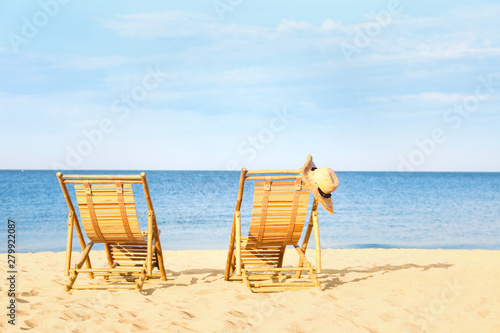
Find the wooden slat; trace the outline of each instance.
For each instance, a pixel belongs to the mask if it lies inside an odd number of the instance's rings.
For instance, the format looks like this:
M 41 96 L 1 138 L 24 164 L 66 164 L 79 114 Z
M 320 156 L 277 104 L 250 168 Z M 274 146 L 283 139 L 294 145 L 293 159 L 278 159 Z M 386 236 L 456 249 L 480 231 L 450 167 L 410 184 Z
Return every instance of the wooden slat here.
M 257 174 L 283 174 L 287 173 L 292 174 L 299 174 L 299 170 L 293 169 L 275 169 L 271 170 L 257 170 L 247 171 L 246 174 L 254 175 Z
M 277 267 L 278 261 L 277 259 L 269 260 L 257 260 L 251 259 L 249 260 L 243 260 L 243 267 L 244 269 L 253 268 L 258 268 L 256 267 L 269 269 L 272 268 Z
M 93 179 L 100 180 L 98 179 L 109 180 L 141 180 L 141 179 L 140 175 L 83 175 L 79 174 L 81 175 L 63 175 L 62 177 L 64 180 L 69 179 L 76 179 L 80 180 L 85 179 Z
M 116 253 L 111 256 L 115 259 L 119 260 L 119 258 L 145 258 L 147 255 L 147 253 L 136 253 L 120 254 Z
M 112 190 L 117 188 L 112 184 L 108 182 L 108 184 L 101 184 L 103 183 L 95 184 L 94 183 L 93 188 L 97 190 L 106 190 L 104 189 Z M 75 190 L 84 190 L 84 186 L 79 184 L 75 184 L 74 186 Z M 123 188 L 126 189 L 132 189 L 133 187 L 131 184 L 123 183 Z
M 118 201 L 120 208 L 120 213 L 124 229 L 130 241 L 135 241 L 134 235 L 132 233 L 129 223 L 125 206 L 123 191 L 123 185 L 120 181 L 116 181 L 116 189 Z
M 259 234 L 263 209 L 266 209 L 266 226 L 265 235 L 262 240 L 263 243 L 277 245 L 281 243 L 286 244 L 296 243 L 300 238 L 306 217 L 310 194 L 300 177 L 290 177 L 286 180 L 276 181 L 271 181 L 270 186 L 271 190 L 267 199 L 267 204 L 265 204 L 266 198 L 265 182 L 254 182 L 254 195 L 252 211 L 252 216 L 250 222 L 249 236 L 256 241 L 260 241 Z
M 132 249 L 126 248 L 110 248 L 110 250 L 114 253 L 145 253 L 147 252 L 147 248 L 136 248 Z
M 245 253 L 265 256 L 268 255 L 279 255 L 281 251 L 279 250 L 273 250 L 263 251 L 258 248 L 242 248 L 242 255 Z
M 111 224 L 101 223 L 100 225 L 101 231 L 102 233 L 107 235 L 116 234 L 126 234 L 126 233 L 123 229 L 123 228 L 118 227 L 114 224 L 110 223 Z M 84 224 L 91 225 L 88 221 L 84 220 Z M 136 231 L 135 235 L 141 235 L 141 233 L 137 232 Z M 91 231 L 89 232 L 94 233 L 94 231 Z M 116 221 L 119 222 L 119 220 Z
M 298 222 L 300 230 L 302 231 L 302 227 L 305 219 L 305 213 L 304 216 L 304 220 L 301 219 L 302 215 L 303 214 L 299 214 L 298 209 L 299 209 L 300 189 L 301 178 L 297 176 L 295 183 L 296 191 L 295 189 L 293 208 L 292 206 L 290 217 L 290 222 L 285 241 L 283 245 L 289 245 L 293 235 L 296 226 L 296 222 Z
M 122 208 L 120 205 L 116 183 L 112 184 L 92 184 L 92 205 L 89 207 L 87 196 L 85 192 L 85 183 L 76 185 L 75 188 L 80 214 L 84 228 L 89 237 L 96 238 L 101 242 L 105 240 L 110 241 L 122 241 L 138 239 L 142 240 L 143 236 L 139 227 L 136 210 L 132 184 L 122 183 L 123 203 Z M 95 217 L 102 236 L 101 239 L 98 233 L 95 229 L 91 219 Z M 124 216 L 128 223 L 128 229 L 124 223 Z M 93 205 L 94 212 L 90 211 Z
M 286 186 L 295 185 L 295 180 L 297 176 L 298 175 L 293 175 L 289 176 L 290 181 L 284 181 L 282 180 L 278 182 L 274 182 L 272 183 L 276 186 Z M 258 181 L 254 182 L 254 186 L 263 186 L 264 182 L 256 182 Z M 305 185 L 305 181 L 301 181 L 301 185 Z
M 97 240 L 101 241 L 105 239 L 100 230 L 100 229 L 95 212 L 93 205 L 93 200 L 91 191 L 91 187 L 89 183 L 90 182 L 84 182 L 84 185 L 86 192 L 85 194 L 87 203 L 87 207 L 92 227 Z
M 135 251 L 123 251 L 116 250 L 112 251 L 112 253 L 113 256 L 128 256 L 135 255 L 139 256 L 146 255 L 147 251 L 133 250 Z
M 93 183 L 91 184 L 100 183 L 108 183 L 109 181 L 110 180 L 101 179 L 103 180 L 93 179 L 87 179 Z M 80 180 L 64 180 L 64 183 L 67 184 L 81 184 L 82 181 Z M 127 181 L 129 183 L 142 183 L 142 181 L 140 180 L 124 180 Z
M 272 202 L 293 202 L 293 196 L 291 195 L 272 195 L 269 197 L 269 201 Z M 261 203 L 263 200 L 264 196 L 255 196 L 253 202 L 256 203 Z M 306 200 L 306 198 L 302 198 L 299 200 L 304 201 Z
M 279 257 L 279 255 L 267 256 L 248 255 L 247 255 L 242 255 L 242 260 L 246 261 L 255 260 L 277 260 Z
M 144 261 L 146 258 L 146 256 L 140 255 L 135 255 L 123 256 L 113 255 L 112 258 L 116 261 L 129 260 L 140 261 Z
M 288 224 L 290 221 L 289 222 L 290 216 L 290 212 L 286 212 L 280 211 L 277 212 L 273 211 L 269 212 L 269 210 L 267 214 L 268 219 L 270 222 L 274 221 L 274 220 L 278 222 L 287 218 L 288 218 Z M 306 214 L 302 212 L 301 212 L 295 215 L 299 216 L 297 217 L 303 217 L 305 220 Z M 257 211 L 255 211 L 256 218 L 258 217 L 257 213 L 259 212 Z
M 260 215 L 260 220 L 258 233 L 257 238 L 257 243 L 261 243 L 264 236 L 265 228 L 267 213 L 267 207 L 269 199 L 269 194 L 271 190 L 270 188 L 271 184 L 271 179 L 268 175 L 265 179 L 265 189 L 264 194 L 262 197 L 262 207 Z

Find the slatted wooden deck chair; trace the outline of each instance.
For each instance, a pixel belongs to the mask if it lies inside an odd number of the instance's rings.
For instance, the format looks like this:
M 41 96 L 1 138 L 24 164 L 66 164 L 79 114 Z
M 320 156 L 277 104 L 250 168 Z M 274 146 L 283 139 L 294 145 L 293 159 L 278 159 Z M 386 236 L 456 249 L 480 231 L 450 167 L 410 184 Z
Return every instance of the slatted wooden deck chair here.
M 314 200 L 302 245 L 298 245 L 307 215 L 310 193 L 298 170 L 281 170 L 249 171 L 242 169 L 240 179 L 238 195 L 231 234 L 225 274 L 225 280 L 242 280 L 254 292 L 271 292 L 320 286 L 316 273 L 321 273 L 321 254 L 317 211 L 318 201 Z M 240 210 L 242 202 L 245 183 L 254 181 L 254 189 L 253 206 L 248 237 L 241 238 L 241 215 Z M 282 267 L 286 246 L 293 246 L 298 254 L 299 258 L 297 267 Z M 314 230 L 316 266 L 312 266 L 305 256 L 310 236 Z M 300 279 L 303 272 L 308 274 L 309 282 L 288 282 L 290 278 Z M 269 279 L 273 280 L 269 282 L 260 282 Z M 285 274 L 295 272 L 293 275 Z
M 58 171 L 57 176 L 69 209 L 67 248 L 66 252 L 65 275 L 69 277 L 69 282 L 66 286 L 66 290 L 77 289 L 117 289 L 134 288 L 141 290 L 145 280 L 154 277 L 161 277 L 165 282 L 166 278 L 158 228 L 145 173 L 137 175 L 63 175 Z M 148 228 L 146 232 L 140 230 L 134 201 L 133 184 L 142 184 L 148 209 Z M 89 254 L 95 243 L 103 243 L 107 257 L 109 267 L 92 267 Z M 79 261 L 71 268 L 73 229 L 76 231 L 83 253 Z M 74 285 L 79 273 L 88 273 L 90 280 L 97 276 L 102 276 L 106 280 L 106 284 Z M 80 224 L 75 209 L 68 191 L 67 184 L 73 184 L 76 194 L 76 198 L 81 220 Z M 90 241 L 86 243 L 80 225 Z M 153 274 L 153 268 L 158 268 L 159 273 Z M 125 283 L 135 278 L 135 283 Z

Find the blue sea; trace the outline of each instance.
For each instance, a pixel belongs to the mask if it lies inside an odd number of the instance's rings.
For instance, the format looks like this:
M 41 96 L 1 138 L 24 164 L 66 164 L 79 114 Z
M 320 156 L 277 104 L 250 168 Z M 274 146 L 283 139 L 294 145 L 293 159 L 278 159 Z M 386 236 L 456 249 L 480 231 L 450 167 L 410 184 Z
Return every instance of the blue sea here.
M 450 249 L 500 249 L 500 173 L 408 173 L 386 172 L 337 172 L 341 186 L 332 195 L 336 214 L 330 215 L 320 207 L 319 217 L 322 248 L 401 248 Z M 146 171 L 155 210 L 161 233 L 162 246 L 166 250 L 208 249 L 227 249 L 238 188 L 239 172 L 227 171 Z M 7 219 L 16 221 L 17 252 L 54 251 L 64 251 L 66 246 L 67 218 L 68 209 L 54 171 L 16 170 L 2 170 L 0 174 L 0 217 L 3 221 L 0 234 L 3 240 L 7 239 Z M 245 192 L 242 212 L 243 218 L 243 235 L 248 229 L 252 190 L 250 185 Z M 142 230 L 146 229 L 146 210 L 142 191 L 139 187 L 136 191 L 138 213 Z M 137 174 L 141 171 L 73 171 L 67 173 L 108 174 Z M 75 236 L 75 249 L 80 248 Z

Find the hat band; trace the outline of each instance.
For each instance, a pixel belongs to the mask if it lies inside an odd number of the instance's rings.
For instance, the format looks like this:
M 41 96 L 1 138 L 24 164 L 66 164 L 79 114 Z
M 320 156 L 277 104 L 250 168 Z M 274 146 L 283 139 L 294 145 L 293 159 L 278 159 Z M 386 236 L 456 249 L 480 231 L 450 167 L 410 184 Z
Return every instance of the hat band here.
M 318 186 L 318 190 L 322 197 L 327 198 L 325 199 L 331 198 L 331 194 L 328 194 L 324 193 Z
M 322 191 L 320 187 L 316 183 L 318 190 L 321 196 L 325 198 L 326 199 L 327 199 L 331 198 L 331 194 L 327 194 Z M 315 171 L 317 168 L 318 167 L 313 167 L 312 166 L 311 171 Z

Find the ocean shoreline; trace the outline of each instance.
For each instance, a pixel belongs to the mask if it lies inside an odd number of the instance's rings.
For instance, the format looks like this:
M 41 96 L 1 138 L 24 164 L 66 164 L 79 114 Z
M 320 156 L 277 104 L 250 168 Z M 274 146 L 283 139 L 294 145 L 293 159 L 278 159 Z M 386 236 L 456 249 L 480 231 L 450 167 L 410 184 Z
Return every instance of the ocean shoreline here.
M 345 251 L 356 250 L 362 251 L 365 250 L 375 250 L 373 251 L 384 250 L 390 251 L 392 250 L 396 251 L 400 250 L 402 251 L 406 250 L 427 251 L 462 251 L 466 252 L 473 251 L 484 251 L 499 252 L 500 249 L 491 249 L 471 248 L 473 249 L 465 248 L 460 249 L 458 248 L 427 248 L 405 247 L 366 247 L 368 248 L 360 247 L 344 247 L 340 248 L 331 247 L 327 248 L 322 248 L 321 251 L 340 251 L 347 250 Z M 162 251 L 166 253 L 171 252 L 180 252 L 197 251 L 201 252 L 214 251 L 223 251 L 227 252 L 227 250 L 219 249 L 179 249 L 175 250 L 170 249 Z M 67 251 L 63 250 L 52 251 L 50 250 L 44 250 L 40 251 L 18 252 L 15 253 L 24 255 L 35 254 L 49 253 L 53 254 L 64 253 Z M 79 248 L 73 247 L 72 252 L 79 252 L 82 250 Z M 102 252 L 105 251 L 100 249 L 96 251 L 94 245 L 94 250 L 91 252 Z M 0 252 L 0 256 L 7 255 L 7 252 Z M 308 246 L 308 250 L 314 249 L 314 245 Z M 289 247 L 288 250 L 292 250 Z

